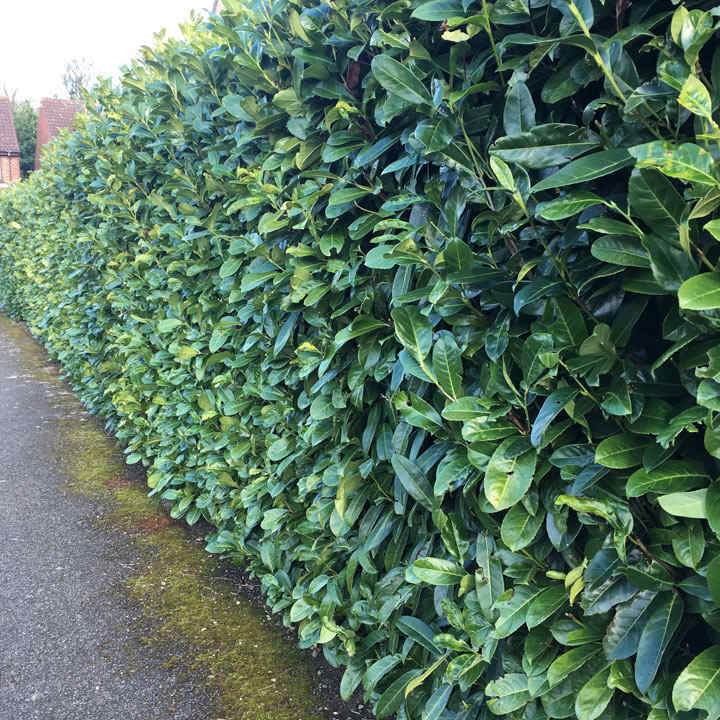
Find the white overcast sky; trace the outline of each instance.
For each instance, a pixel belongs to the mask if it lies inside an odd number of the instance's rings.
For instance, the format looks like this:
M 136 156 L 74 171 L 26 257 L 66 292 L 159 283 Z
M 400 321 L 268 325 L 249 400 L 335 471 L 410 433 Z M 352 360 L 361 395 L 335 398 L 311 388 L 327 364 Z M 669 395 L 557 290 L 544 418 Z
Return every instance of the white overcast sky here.
M 0 0 L 2 20 L 0 50 L 0 96 L 5 88 L 11 93 L 16 90 L 18 99 L 29 99 L 36 105 L 41 97 L 67 97 L 61 79 L 67 62 L 76 58 L 86 58 L 94 64 L 95 75 L 116 76 L 118 68 L 137 56 L 139 47 L 153 42 L 153 34 L 165 27 L 170 35 L 180 36 L 178 24 L 189 19 L 192 10 L 201 11 L 212 6 L 212 0 Z

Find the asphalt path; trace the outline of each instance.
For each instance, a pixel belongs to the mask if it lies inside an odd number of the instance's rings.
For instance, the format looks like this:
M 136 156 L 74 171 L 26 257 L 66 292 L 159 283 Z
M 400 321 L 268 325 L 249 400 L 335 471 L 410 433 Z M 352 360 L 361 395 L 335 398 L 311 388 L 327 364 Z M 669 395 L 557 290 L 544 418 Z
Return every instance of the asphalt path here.
M 58 422 L 83 424 L 91 421 L 63 384 L 53 380 L 54 369 L 41 353 L 26 353 L 5 318 L 0 324 L 0 720 L 207 720 L 214 717 L 202 690 L 162 665 L 163 659 L 145 651 L 140 643 L 137 628 L 142 614 L 116 590 L 143 560 L 123 533 L 94 524 L 101 510 L 96 503 L 70 491 L 57 450 Z

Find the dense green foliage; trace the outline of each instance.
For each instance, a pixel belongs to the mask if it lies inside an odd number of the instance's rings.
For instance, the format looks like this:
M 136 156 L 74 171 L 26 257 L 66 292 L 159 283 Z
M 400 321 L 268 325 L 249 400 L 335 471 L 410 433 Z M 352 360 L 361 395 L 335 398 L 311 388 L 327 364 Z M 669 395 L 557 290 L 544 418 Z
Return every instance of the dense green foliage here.
M 214 523 L 209 549 L 238 556 L 260 577 L 271 607 L 297 626 L 303 645 L 321 644 L 330 663 L 345 666 L 344 694 L 362 684 L 379 717 L 467 720 L 503 715 L 515 718 L 720 718 L 720 465 L 720 323 L 718 123 L 720 69 L 715 8 L 640 0 L 604 5 L 597 0 L 433 0 L 305 5 L 278 0 L 231 9 L 144 56 L 130 67 L 119 90 L 99 88 L 96 108 L 75 134 L 58 141 L 44 168 L 0 198 L 0 301 L 14 316 L 24 318 L 66 369 L 85 401 L 128 447 L 128 461 L 146 464 L 152 491 L 174 502 L 173 516 Z
M 20 169 L 22 178 L 27 178 L 34 168 L 38 116 L 37 112 L 27 100 L 21 102 L 13 101 L 12 109 L 15 128 L 20 150 Z

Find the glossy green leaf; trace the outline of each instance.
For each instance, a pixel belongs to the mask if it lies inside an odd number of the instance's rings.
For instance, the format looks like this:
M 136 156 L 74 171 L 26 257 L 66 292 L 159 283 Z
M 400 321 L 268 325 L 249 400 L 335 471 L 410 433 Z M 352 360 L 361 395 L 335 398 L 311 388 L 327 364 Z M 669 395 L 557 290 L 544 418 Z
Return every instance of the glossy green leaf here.
M 647 251 L 643 246 L 641 242 L 633 238 L 616 236 L 606 236 L 598 239 L 593 243 L 591 250 L 593 257 L 608 263 L 629 267 L 650 268 L 650 261 Z
M 405 697 L 405 689 L 409 682 L 419 675 L 419 670 L 414 669 L 404 673 L 393 681 L 382 693 L 375 707 L 375 716 L 380 719 L 390 716 L 398 711 L 403 704 Z
M 689 663 L 682 671 L 672 687 L 672 703 L 677 711 L 682 712 L 698 709 L 706 710 L 708 720 L 716 720 L 720 715 L 720 646 L 713 645 L 702 652 Z
M 413 571 L 420 581 L 433 585 L 453 585 L 458 584 L 467 573 L 462 567 L 451 561 L 440 558 L 425 557 L 417 560 L 413 563 Z
M 720 273 L 702 273 L 691 278 L 685 281 L 678 290 L 678 299 L 681 308 L 689 310 L 711 310 L 720 308 Z
M 429 482 L 421 467 L 411 460 L 401 455 L 394 454 L 391 459 L 393 468 L 402 485 L 411 497 L 427 509 L 432 510 L 436 504 L 436 500 Z
M 644 627 L 639 641 L 635 666 L 635 680 L 638 688 L 642 693 L 646 693 L 656 675 L 665 652 L 682 619 L 683 611 L 683 604 L 678 594 L 674 593 L 664 593 L 656 598 L 651 607 L 651 612 Z
M 401 343 L 416 360 L 422 360 L 427 357 L 432 346 L 432 329 L 427 318 L 415 308 L 403 306 L 393 309 L 392 316 L 396 334 Z
M 616 607 L 614 616 L 607 629 L 603 644 L 604 651 L 609 660 L 615 660 L 627 658 L 636 653 L 640 637 L 651 613 L 651 605 L 656 593 L 645 590 L 638 593 L 631 599 L 621 604 Z
M 388 55 L 381 54 L 374 57 L 371 66 L 373 75 L 385 90 L 413 104 L 432 104 L 432 98 L 426 87 L 418 77 L 404 65 Z
M 712 599 L 716 606 L 720 607 L 720 556 L 716 556 L 709 562 L 707 569 L 707 585 Z
M 552 123 L 535 126 L 531 129 L 514 133 L 498 139 L 490 151 L 504 160 L 532 169 L 541 169 L 563 164 L 597 147 L 599 142 L 589 136 L 586 130 L 573 125 L 557 123 Z
M 614 689 L 609 686 L 610 667 L 608 666 L 591 677 L 583 686 L 577 696 L 575 703 L 575 714 L 579 720 L 594 720 L 599 717 L 602 716 L 614 693 Z
M 506 715 L 524 706 L 530 699 L 526 675 L 518 673 L 510 673 L 488 683 L 485 689 L 485 693 L 488 697 L 488 708 L 494 715 Z
M 681 196 L 670 181 L 657 171 L 649 169 L 636 169 L 631 176 L 628 188 L 630 208 L 632 213 L 640 218 L 652 230 L 656 232 L 661 228 L 673 230 L 681 225 L 684 209 L 684 203 Z
M 509 636 L 525 623 L 529 606 L 534 599 L 541 591 L 541 589 L 525 585 L 516 585 L 512 590 L 509 598 L 505 601 L 499 600 L 496 606 L 500 614 L 495 626 L 495 633 L 500 639 Z
M 706 512 L 709 526 L 716 535 L 720 535 L 720 483 L 716 478 L 707 489 L 706 502 Z
M 595 462 L 606 467 L 618 469 L 630 468 L 641 464 L 643 453 L 648 444 L 647 439 L 641 436 L 624 433 L 612 436 L 600 442 L 595 452 Z
M 600 197 L 591 192 L 585 191 L 574 191 L 561 196 L 555 199 L 539 203 L 536 208 L 537 214 L 546 219 L 556 221 L 575 216 L 584 210 L 604 202 Z
M 544 513 L 538 509 L 535 515 L 531 515 L 520 502 L 510 508 L 503 518 L 501 529 L 501 536 L 503 541 L 514 553 L 531 544 L 545 520 Z
M 568 602 L 568 595 L 562 584 L 544 589 L 538 596 L 537 595 L 529 605 L 526 620 L 527 628 L 531 629 L 545 622 Z
M 485 495 L 495 510 L 502 510 L 510 507 L 520 500 L 527 491 L 532 481 L 536 466 L 537 454 L 534 450 L 530 449 L 519 455 L 515 455 L 509 452 L 516 442 L 516 438 L 507 438 L 497 448 L 490 459 L 486 470 L 484 482 Z
M 706 486 L 710 479 L 708 474 L 700 463 L 692 461 L 668 460 L 659 467 L 649 472 L 642 468 L 635 471 L 628 479 L 626 487 L 626 497 L 639 497 L 649 492 L 662 493 L 670 493 L 678 491 L 694 490 L 699 487 Z
M 433 347 L 432 358 L 433 371 L 440 386 L 449 397 L 457 399 L 463 395 L 462 382 L 463 368 L 461 354 L 453 335 L 446 331 L 440 332 Z
M 573 673 L 580 669 L 600 651 L 600 647 L 594 644 L 590 644 L 574 648 L 562 654 L 552 662 L 547 671 L 547 681 L 550 687 L 553 687 L 566 679 Z
M 601 151 L 573 161 L 544 180 L 531 187 L 531 192 L 536 192 L 590 181 L 613 173 L 631 164 L 632 158 L 627 151 L 618 149 Z
M 526 84 L 522 82 L 516 82 L 508 91 L 505 102 L 503 117 L 503 123 L 506 135 L 510 136 L 525 132 L 531 131 L 535 123 L 535 116 L 536 108 L 531 94 Z

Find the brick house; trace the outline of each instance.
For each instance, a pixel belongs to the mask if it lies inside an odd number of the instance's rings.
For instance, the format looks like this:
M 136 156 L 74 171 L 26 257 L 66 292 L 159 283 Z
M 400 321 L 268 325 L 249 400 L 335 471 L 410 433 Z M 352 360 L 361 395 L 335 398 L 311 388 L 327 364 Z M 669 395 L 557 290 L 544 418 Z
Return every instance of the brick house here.
M 6 187 L 11 183 L 21 180 L 20 169 L 20 150 L 13 119 L 11 101 L 6 97 L 0 97 L 0 188 Z
M 35 170 L 39 169 L 41 162 L 41 153 L 43 146 L 56 137 L 61 129 L 73 127 L 75 115 L 82 109 L 82 104 L 78 101 L 53 98 L 42 98 L 38 116 L 37 141 L 35 156 Z

